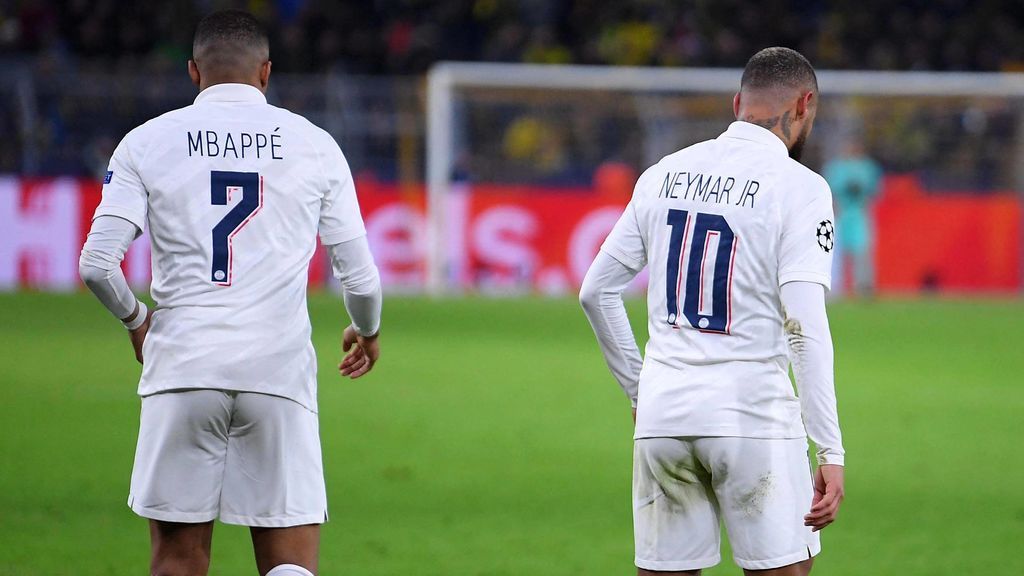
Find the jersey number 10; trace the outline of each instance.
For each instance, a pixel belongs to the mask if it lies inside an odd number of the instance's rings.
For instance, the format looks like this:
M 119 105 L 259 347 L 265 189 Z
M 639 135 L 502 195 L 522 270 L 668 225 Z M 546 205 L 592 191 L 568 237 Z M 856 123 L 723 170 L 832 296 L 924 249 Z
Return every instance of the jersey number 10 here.
M 221 286 L 230 286 L 232 282 L 232 239 L 263 206 L 263 180 L 259 173 L 253 172 L 211 171 L 211 204 L 223 206 L 228 204 L 233 193 L 241 192 L 241 199 L 212 229 L 212 259 L 211 282 Z
M 685 263 L 685 286 L 682 272 L 687 251 L 685 246 L 690 227 L 690 214 L 685 210 L 669 209 L 667 223 L 671 228 L 666 277 L 667 323 L 678 329 L 680 301 L 682 305 L 682 314 L 695 329 L 704 332 L 729 334 L 731 325 L 731 288 L 733 267 L 738 239 L 723 216 L 714 214 L 696 213 L 692 241 L 689 248 L 689 257 Z M 710 258 L 714 259 L 713 269 L 706 269 Z

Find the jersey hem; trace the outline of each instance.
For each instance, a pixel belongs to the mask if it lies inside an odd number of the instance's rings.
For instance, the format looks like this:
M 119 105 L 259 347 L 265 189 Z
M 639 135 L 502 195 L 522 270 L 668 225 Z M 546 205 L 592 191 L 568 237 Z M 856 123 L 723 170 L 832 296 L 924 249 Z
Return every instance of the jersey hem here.
M 140 385 L 137 393 L 139 397 L 143 398 L 159 394 L 198 390 L 214 390 L 224 392 L 249 393 L 260 394 L 277 397 L 294 402 L 313 413 L 318 415 L 318 409 L 316 401 L 308 402 L 302 399 L 285 395 L 262 389 L 244 388 L 231 388 L 222 386 L 208 385 L 186 385 L 176 384 L 172 386 L 161 387 L 150 384 Z

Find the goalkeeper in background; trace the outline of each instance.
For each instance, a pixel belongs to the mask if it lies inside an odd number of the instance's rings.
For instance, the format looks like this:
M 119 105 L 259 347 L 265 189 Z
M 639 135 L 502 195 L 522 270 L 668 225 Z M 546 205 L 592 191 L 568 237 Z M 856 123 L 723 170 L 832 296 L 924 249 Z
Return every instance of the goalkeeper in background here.
M 832 191 L 836 209 L 837 222 L 836 227 L 837 234 L 833 283 L 840 294 L 845 288 L 846 270 L 852 271 L 852 286 L 855 295 L 869 297 L 874 293 L 875 285 L 874 258 L 874 230 L 872 208 L 880 189 L 882 170 L 878 163 L 867 155 L 861 139 L 855 135 L 846 144 L 842 155 L 830 161 L 824 166 L 823 174 Z

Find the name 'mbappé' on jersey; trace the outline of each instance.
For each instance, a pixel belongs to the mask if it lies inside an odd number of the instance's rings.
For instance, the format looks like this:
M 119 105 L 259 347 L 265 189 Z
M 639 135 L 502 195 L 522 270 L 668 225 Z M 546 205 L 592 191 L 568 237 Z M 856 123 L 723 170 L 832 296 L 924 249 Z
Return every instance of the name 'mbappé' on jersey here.
M 134 129 L 122 141 L 111 158 L 96 216 L 109 215 L 129 220 L 141 230 L 147 227 L 151 238 L 153 281 L 151 291 L 157 306 L 144 346 L 145 362 L 138 392 L 144 396 L 171 389 L 210 388 L 264 393 L 290 398 L 316 411 L 316 362 L 306 304 L 307 272 L 318 234 L 326 246 L 351 240 L 366 234 L 348 165 L 334 138 L 302 117 L 268 104 L 261 90 L 244 84 L 219 84 L 203 90 L 192 105 L 164 114 Z

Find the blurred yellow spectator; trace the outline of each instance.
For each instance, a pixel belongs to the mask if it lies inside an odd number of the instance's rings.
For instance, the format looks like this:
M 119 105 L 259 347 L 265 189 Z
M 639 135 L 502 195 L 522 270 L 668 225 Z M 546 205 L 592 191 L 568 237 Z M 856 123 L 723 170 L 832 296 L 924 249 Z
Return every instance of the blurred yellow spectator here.
M 554 174 L 564 169 L 566 165 L 566 155 L 563 135 L 550 125 L 532 116 L 522 116 L 511 123 L 504 134 L 503 149 L 507 158 L 518 163 L 529 163 L 532 169 L 541 174 Z

